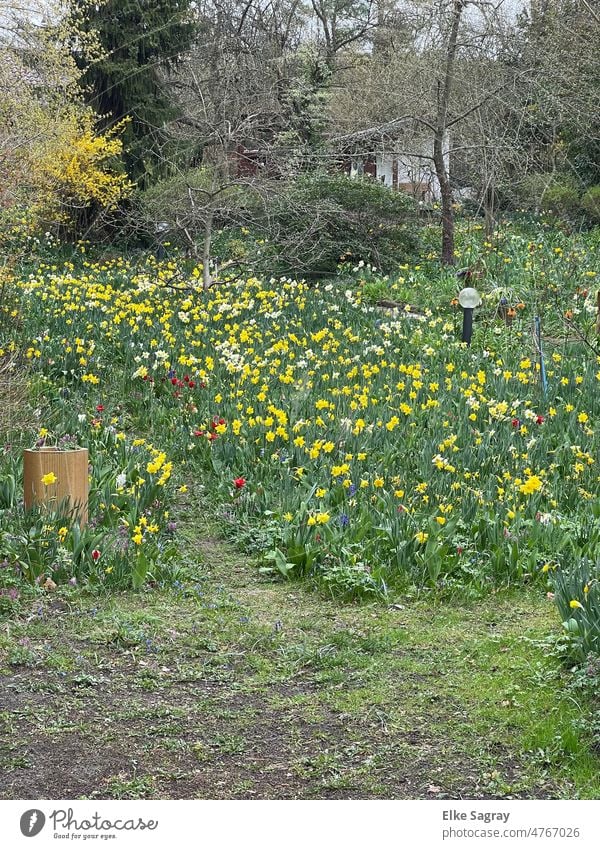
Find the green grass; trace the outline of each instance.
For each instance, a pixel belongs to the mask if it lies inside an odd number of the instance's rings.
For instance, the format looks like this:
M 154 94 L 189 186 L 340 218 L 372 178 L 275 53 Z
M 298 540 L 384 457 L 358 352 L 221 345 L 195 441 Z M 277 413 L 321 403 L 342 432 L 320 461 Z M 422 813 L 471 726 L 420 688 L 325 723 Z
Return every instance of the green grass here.
M 552 645 L 559 628 L 553 604 L 540 592 L 498 593 L 465 605 L 423 596 L 386 607 L 380 603 L 342 606 L 297 583 L 269 583 L 227 545 L 206 535 L 189 521 L 182 535 L 195 575 L 183 589 L 95 596 L 66 588 L 44 598 L 4 627 L 0 637 L 2 755 L 3 797 L 218 798 L 419 798 L 491 797 L 597 798 L 600 791 L 599 764 L 584 720 L 591 706 L 570 691 L 568 674 Z

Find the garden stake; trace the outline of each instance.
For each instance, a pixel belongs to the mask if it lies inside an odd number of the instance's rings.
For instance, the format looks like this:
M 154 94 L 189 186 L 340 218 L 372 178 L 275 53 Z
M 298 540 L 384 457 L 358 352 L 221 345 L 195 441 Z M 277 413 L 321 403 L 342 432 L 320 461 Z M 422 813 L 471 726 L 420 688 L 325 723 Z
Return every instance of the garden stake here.
M 541 321 L 539 316 L 535 316 L 535 331 L 536 343 L 539 355 L 540 369 L 541 382 L 544 395 L 547 395 L 547 379 L 543 355 L 541 331 Z

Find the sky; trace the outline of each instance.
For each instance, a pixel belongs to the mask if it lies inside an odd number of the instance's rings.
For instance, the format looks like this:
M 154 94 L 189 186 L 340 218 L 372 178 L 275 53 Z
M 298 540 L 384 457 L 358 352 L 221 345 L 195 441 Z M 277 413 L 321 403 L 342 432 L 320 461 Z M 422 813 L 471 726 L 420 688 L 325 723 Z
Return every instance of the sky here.
M 519 13 L 528 4 L 527 0 L 504 0 L 503 9 L 509 14 L 513 16 Z

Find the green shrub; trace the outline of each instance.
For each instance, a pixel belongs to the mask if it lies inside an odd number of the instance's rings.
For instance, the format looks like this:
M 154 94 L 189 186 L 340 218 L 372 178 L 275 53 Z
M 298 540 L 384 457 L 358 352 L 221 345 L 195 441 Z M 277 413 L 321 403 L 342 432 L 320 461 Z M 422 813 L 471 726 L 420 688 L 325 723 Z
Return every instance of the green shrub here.
M 265 230 L 270 242 L 270 253 L 282 273 L 292 272 L 308 277 L 334 272 L 341 260 L 369 262 L 385 273 L 393 270 L 414 253 L 418 246 L 416 206 L 414 200 L 406 194 L 394 191 L 368 179 L 353 179 L 347 176 L 322 173 L 304 174 L 281 187 L 269 207 Z
M 501 207 L 530 212 L 538 212 L 542 204 L 542 199 L 553 179 L 551 174 L 545 173 L 530 173 L 519 179 L 512 179 L 499 186 L 497 190 L 498 200 Z
M 541 206 L 543 210 L 559 216 L 568 216 L 574 214 L 579 208 L 579 193 L 575 182 L 568 177 L 562 177 L 552 183 L 546 190 L 541 199 Z
M 190 248 L 192 241 L 200 254 L 207 226 L 214 240 L 211 253 L 233 263 L 245 263 L 259 273 L 313 277 L 333 273 L 341 261 L 364 261 L 385 272 L 393 270 L 413 255 L 418 247 L 416 206 L 413 198 L 368 179 L 355 179 L 339 174 L 317 173 L 303 174 L 290 180 L 267 177 L 245 184 L 233 182 L 215 194 L 213 175 L 208 168 L 199 168 L 161 182 L 135 197 L 129 218 L 130 231 L 144 244 L 153 244 L 166 238 L 171 244 Z
M 600 185 L 595 185 L 587 190 L 581 199 L 581 207 L 593 223 L 600 223 Z

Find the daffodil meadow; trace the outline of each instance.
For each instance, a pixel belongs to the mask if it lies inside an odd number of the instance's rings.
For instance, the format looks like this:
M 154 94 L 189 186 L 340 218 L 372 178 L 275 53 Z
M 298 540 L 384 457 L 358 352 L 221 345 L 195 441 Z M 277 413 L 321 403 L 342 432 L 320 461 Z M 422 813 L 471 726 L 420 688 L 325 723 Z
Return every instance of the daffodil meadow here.
M 75 440 L 90 449 L 90 524 L 84 530 L 43 514 L 28 519 L 19 514 L 19 457 L 9 445 L 3 456 L 1 542 L 5 589 L 22 581 L 87 581 L 125 587 L 177 577 L 177 501 L 194 495 L 196 511 L 218 516 L 224 530 L 259 554 L 260 569 L 289 578 L 309 577 L 340 597 L 379 595 L 417 587 L 472 593 L 503 586 L 532 584 L 556 592 L 567 627 L 577 640 L 598 639 L 600 616 L 596 565 L 600 557 L 599 450 L 600 362 L 591 345 L 568 333 L 543 337 L 544 385 L 533 319 L 539 310 L 551 329 L 570 311 L 566 321 L 596 320 L 589 300 L 595 295 L 597 256 L 590 243 L 540 232 L 533 240 L 508 232 L 501 247 L 482 244 L 475 232 L 462 255 L 485 271 L 478 284 L 484 302 L 471 347 L 460 342 L 460 311 L 451 301 L 462 284 L 429 259 L 403 267 L 391 280 L 360 264 L 342 267 L 338 277 L 319 283 L 250 277 L 201 290 L 202 270 L 178 256 L 158 262 L 153 256 L 88 261 L 84 252 L 63 263 L 40 262 L 17 280 L 16 332 L 5 329 L 1 348 L 5 359 L 21 350 L 29 368 L 30 390 L 43 412 L 34 439 L 50 442 Z M 406 293 L 424 311 L 419 320 L 378 308 L 367 295 L 374 282 L 392 295 Z M 514 307 L 515 321 L 499 321 L 493 310 L 503 296 Z

